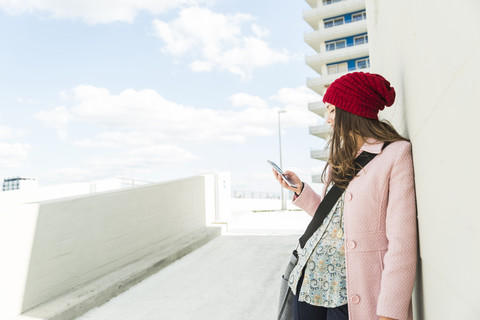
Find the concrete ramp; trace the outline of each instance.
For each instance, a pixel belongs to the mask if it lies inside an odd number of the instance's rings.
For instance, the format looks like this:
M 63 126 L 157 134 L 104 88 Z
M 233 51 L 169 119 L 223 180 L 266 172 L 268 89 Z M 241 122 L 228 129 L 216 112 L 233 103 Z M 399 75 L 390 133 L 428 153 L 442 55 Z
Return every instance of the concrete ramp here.
M 173 263 L 100 307 L 92 310 L 77 319 L 82 320 L 103 320 L 107 319 L 140 320 L 215 320 L 274 319 L 276 314 L 280 278 L 289 256 L 298 239 L 298 235 L 243 235 L 227 234 L 216 238 L 200 248 Z

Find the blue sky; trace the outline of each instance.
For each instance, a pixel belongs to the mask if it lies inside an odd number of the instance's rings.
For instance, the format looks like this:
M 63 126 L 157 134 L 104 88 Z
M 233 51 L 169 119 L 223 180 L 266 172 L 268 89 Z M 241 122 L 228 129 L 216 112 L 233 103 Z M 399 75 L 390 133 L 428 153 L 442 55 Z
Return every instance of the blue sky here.
M 303 34 L 311 29 L 302 19 L 302 11 L 309 8 L 304 1 L 279 1 L 195 0 L 126 0 L 118 3 L 104 0 L 59 3 L 53 0 L 35 0 L 11 2 L 0 0 L 0 156 L 0 177 L 33 176 L 43 185 L 121 177 L 153 181 L 162 181 L 214 171 L 231 172 L 233 190 L 264 191 L 278 191 L 277 186 L 266 163 L 267 159 L 279 162 L 277 112 L 282 109 L 282 146 L 284 167 L 295 170 L 306 182 L 310 181 L 311 170 L 321 170 L 323 163 L 309 158 L 310 148 L 323 146 L 322 140 L 308 135 L 308 125 L 323 122 L 320 118 L 307 110 L 307 102 L 321 99 L 305 86 L 306 77 L 316 75 L 304 64 L 304 56 L 314 52 L 303 42 Z

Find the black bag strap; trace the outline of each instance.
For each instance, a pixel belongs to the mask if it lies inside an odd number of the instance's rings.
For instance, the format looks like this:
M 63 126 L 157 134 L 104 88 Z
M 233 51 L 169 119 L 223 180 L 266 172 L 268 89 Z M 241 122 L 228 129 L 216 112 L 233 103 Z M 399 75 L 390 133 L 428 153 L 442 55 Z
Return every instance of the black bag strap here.
M 325 196 L 320 203 L 311 221 L 307 227 L 304 233 L 300 238 L 299 241 L 301 248 L 303 248 L 308 240 L 316 231 L 321 225 L 333 207 L 345 190 L 341 188 L 336 185 L 333 185 Z M 356 176 L 358 172 L 370 162 L 377 154 L 367 152 L 363 151 L 355 160 L 355 171 L 354 175 L 349 177 L 350 181 Z M 382 151 L 387 145 L 391 142 L 385 142 L 382 147 Z

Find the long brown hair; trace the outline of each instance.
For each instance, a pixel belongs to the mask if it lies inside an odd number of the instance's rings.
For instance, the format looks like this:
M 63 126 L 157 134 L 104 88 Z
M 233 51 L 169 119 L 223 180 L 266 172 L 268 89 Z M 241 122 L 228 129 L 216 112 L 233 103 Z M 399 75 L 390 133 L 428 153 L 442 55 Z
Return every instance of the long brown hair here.
M 357 142 L 355 139 L 355 134 L 364 139 L 371 138 L 385 142 L 392 142 L 401 140 L 410 141 L 399 134 L 387 120 L 379 120 L 362 117 L 345 111 L 339 108 L 335 108 L 335 115 L 333 132 L 328 140 L 326 148 L 330 147 L 330 154 L 326 165 L 323 171 L 321 181 L 326 183 L 326 174 L 328 166 L 331 166 L 330 178 L 336 185 L 342 188 L 346 188 L 349 182 L 348 176 L 353 176 L 355 168 L 354 163 L 357 153 Z

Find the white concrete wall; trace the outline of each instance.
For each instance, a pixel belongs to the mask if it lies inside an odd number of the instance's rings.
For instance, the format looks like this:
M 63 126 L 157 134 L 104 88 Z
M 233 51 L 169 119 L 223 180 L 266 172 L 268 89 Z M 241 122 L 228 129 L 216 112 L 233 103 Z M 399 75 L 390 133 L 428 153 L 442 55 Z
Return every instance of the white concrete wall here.
M 216 223 L 228 221 L 231 211 L 231 181 L 229 172 L 217 172 L 213 173 L 204 174 L 209 189 L 205 191 L 208 196 L 208 205 L 209 210 L 207 210 L 207 223 Z
M 207 199 L 206 192 L 214 181 L 205 175 L 179 180 L 122 190 L 16 206 L 4 207 L 0 210 L 0 248 L 2 259 L 0 274 L 0 319 L 5 319 L 18 314 L 53 298 L 77 286 L 98 278 L 166 246 L 175 245 L 175 239 L 204 231 L 206 211 L 209 205 L 214 209 L 214 201 Z
M 382 114 L 412 141 L 416 183 L 420 246 L 420 262 L 415 297 L 416 320 L 480 319 L 480 271 L 480 210 L 476 201 L 478 191 L 480 151 L 480 134 L 478 130 L 480 118 L 479 92 L 480 84 L 480 35 L 480 2 L 475 0 L 459 0 L 455 2 L 444 0 L 405 1 L 389 0 L 367 0 L 368 29 L 371 52 L 372 71 L 384 75 L 397 90 L 397 100 L 393 107 Z
M 11 316 L 19 314 L 22 309 L 22 304 L 29 268 L 30 260 L 35 233 L 38 214 L 38 204 L 28 204 L 14 208 L 10 208 L 7 213 L 5 210 L 0 210 L 0 252 L 2 252 L 2 256 L 0 264 L 0 283 L 2 284 L 0 290 L 0 319 L 7 319 Z
M 231 185 L 231 176 L 229 172 L 215 173 L 215 221 L 228 221 L 231 213 L 231 192 L 232 194 Z

